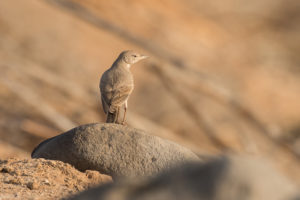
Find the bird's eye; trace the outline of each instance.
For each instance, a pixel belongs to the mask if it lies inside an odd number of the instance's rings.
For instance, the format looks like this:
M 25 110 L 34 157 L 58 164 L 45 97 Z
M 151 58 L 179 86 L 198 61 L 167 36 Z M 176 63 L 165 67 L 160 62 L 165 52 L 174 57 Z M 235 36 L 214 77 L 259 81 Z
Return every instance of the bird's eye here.
M 135 55 L 133 55 L 133 57 L 138 57 Z

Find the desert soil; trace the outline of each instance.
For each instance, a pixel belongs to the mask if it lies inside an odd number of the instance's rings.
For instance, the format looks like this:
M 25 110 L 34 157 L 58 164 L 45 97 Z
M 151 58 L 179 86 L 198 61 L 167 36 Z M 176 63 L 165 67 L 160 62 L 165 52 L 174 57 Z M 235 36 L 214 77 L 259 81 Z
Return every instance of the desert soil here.
M 57 199 L 66 198 L 79 192 L 99 184 L 103 184 L 112 181 L 111 177 L 106 175 L 98 173 L 100 172 L 88 170 L 84 172 L 80 172 L 70 165 L 59 161 L 53 161 L 42 159 L 20 159 L 12 158 L 14 159 L 0 160 L 0 185 L 1 191 L 0 196 L 0 200 L 21 199 L 45 199 L 43 200 L 52 199 Z

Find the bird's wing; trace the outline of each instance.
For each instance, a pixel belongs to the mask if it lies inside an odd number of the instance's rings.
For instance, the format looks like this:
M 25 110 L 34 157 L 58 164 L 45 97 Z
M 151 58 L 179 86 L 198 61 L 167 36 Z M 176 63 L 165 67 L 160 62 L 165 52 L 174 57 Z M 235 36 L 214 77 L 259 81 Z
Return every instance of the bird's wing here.
M 104 72 L 100 80 L 99 89 L 100 87 L 101 100 L 104 113 L 107 114 L 107 113 L 109 109 L 109 96 L 111 96 L 110 92 L 108 91 L 107 90 L 105 87 L 107 85 L 105 77 L 106 77 L 107 72 L 108 71 Z
M 101 92 L 101 96 L 102 106 L 105 114 L 106 112 L 106 115 L 109 109 L 109 106 L 105 97 L 104 97 L 102 93 Z
M 123 85 L 119 87 L 112 91 L 112 96 L 110 102 L 110 107 L 118 107 L 122 106 L 129 97 L 133 89 L 133 85 Z

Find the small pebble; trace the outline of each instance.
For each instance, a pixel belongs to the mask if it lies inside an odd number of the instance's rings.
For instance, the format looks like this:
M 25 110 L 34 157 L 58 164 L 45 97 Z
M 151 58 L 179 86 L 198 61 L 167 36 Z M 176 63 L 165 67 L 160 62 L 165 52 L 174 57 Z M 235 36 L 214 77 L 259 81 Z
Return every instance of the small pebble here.
M 26 186 L 31 190 L 37 189 L 38 188 L 38 184 L 34 181 L 30 182 L 28 182 Z

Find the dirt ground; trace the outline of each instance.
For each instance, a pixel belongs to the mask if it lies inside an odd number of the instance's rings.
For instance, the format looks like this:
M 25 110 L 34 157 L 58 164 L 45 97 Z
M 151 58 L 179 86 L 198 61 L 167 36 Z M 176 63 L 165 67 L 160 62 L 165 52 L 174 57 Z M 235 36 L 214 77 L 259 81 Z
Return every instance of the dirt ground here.
M 0 160 L 0 187 L 1 189 L 0 198 L 2 200 L 21 199 L 25 200 L 44 199 L 59 199 L 67 197 L 86 189 L 99 184 L 103 184 L 112 181 L 111 177 L 100 173 L 96 171 L 92 171 L 88 170 L 84 172 L 81 172 L 77 170 L 70 165 L 59 161 L 53 161 L 42 159 L 9 159 L 7 160 Z

